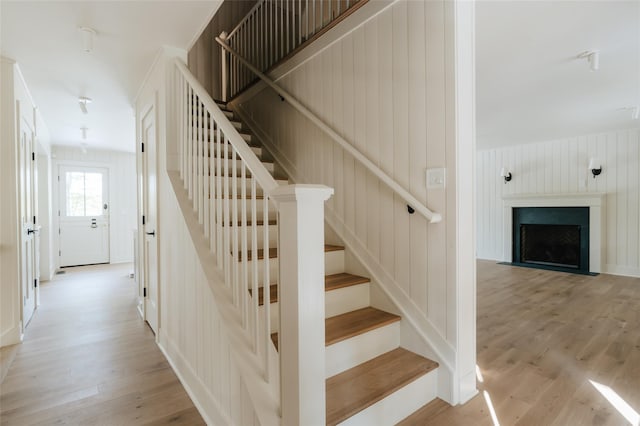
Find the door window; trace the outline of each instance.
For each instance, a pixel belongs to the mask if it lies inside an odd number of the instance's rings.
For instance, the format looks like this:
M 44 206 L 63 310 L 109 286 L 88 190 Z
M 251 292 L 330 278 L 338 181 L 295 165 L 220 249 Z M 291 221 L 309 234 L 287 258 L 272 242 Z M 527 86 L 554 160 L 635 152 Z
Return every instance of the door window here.
M 103 173 L 74 171 L 68 171 L 65 173 L 66 191 L 66 215 L 71 217 L 94 216 L 99 216 L 103 214 Z

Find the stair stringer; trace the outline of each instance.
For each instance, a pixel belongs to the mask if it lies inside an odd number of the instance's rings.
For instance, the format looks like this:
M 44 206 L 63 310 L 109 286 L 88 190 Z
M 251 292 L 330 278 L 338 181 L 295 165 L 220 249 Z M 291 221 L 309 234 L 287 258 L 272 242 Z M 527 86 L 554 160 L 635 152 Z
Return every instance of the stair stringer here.
M 231 290 L 224 285 L 224 273 L 215 263 L 215 259 L 210 250 L 209 242 L 205 236 L 203 226 L 199 224 L 197 215 L 194 210 L 177 171 L 167 171 L 172 194 L 168 194 L 171 199 L 174 195 L 177 207 L 188 233 L 197 258 L 193 260 L 196 268 L 200 269 L 206 278 L 209 289 L 213 296 L 213 302 L 220 318 L 220 335 L 224 335 L 228 340 L 229 352 L 238 368 L 241 380 L 251 401 L 252 407 L 259 424 L 267 426 L 281 424 L 279 401 L 279 389 L 275 381 L 271 384 L 266 382 L 258 357 L 253 353 L 250 336 L 242 327 L 242 319 L 237 309 L 233 304 Z M 216 418 L 226 424 L 233 424 L 228 414 L 222 407 L 222 403 L 214 396 L 184 357 L 176 343 L 168 338 L 160 327 L 159 345 L 179 378 L 200 412 L 210 424 L 219 424 L 211 419 Z M 273 368 L 278 366 L 271 353 L 270 360 Z M 276 368 L 275 374 L 280 375 Z
M 458 398 L 455 394 L 456 372 L 456 352 L 454 348 L 400 287 L 393 277 L 383 270 L 367 249 L 334 212 L 328 204 L 325 208 L 325 221 L 340 239 L 345 247 L 357 260 L 367 272 L 371 280 L 372 288 L 379 288 L 394 306 L 393 312 L 403 317 L 405 323 L 410 326 L 410 330 L 403 330 L 403 346 L 409 339 L 408 349 L 434 360 L 440 364 L 437 396 L 451 404 L 458 404 Z M 274 160 L 287 175 L 292 182 L 299 183 L 309 183 L 305 175 L 277 148 L 272 139 L 252 117 L 244 109 L 242 104 L 234 104 L 234 110 L 259 140 Z M 420 349 L 416 344 L 416 339 L 412 339 L 407 335 L 412 335 L 418 337 L 423 345 Z M 380 309 L 390 310 L 390 306 L 380 306 Z

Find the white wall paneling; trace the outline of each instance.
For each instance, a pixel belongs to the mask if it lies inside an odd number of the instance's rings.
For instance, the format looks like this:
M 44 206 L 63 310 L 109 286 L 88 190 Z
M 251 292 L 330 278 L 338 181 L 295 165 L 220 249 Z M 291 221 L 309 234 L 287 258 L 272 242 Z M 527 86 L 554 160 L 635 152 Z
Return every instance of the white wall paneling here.
M 55 177 L 53 184 L 54 229 L 58 229 L 58 218 L 59 200 L 57 176 L 60 165 L 76 165 L 105 167 L 109 168 L 109 227 L 110 263 L 133 262 L 133 243 L 132 230 L 136 228 L 137 207 L 136 202 L 136 159 L 135 154 L 126 152 L 97 150 L 87 149 L 85 154 L 79 147 L 53 146 L 52 151 L 54 158 L 52 173 Z M 54 232 L 54 251 L 56 255 L 59 247 L 58 234 Z M 59 257 L 54 256 L 57 266 Z
M 157 117 L 158 225 L 160 314 L 158 342 L 207 424 L 255 426 L 262 424 L 279 424 L 278 403 L 272 396 L 277 392 L 266 385 L 261 375 L 260 362 L 252 353 L 251 344 L 242 327 L 241 319 L 233 305 L 231 293 L 211 258 L 210 246 L 201 231 L 197 216 L 180 180 L 177 170 L 179 148 L 173 132 L 177 132 L 177 121 L 171 118 L 175 112 L 167 92 L 168 82 L 175 67 L 173 60 L 177 57 L 186 60 L 186 52 L 172 49 L 163 49 L 144 83 L 136 100 L 136 110 L 139 115 L 151 101 L 157 100 Z
M 455 113 L 457 82 L 455 73 L 454 39 L 472 46 L 473 30 L 465 38 L 453 34 L 456 20 L 462 16 L 455 10 L 446 11 L 446 2 L 394 1 L 381 6 L 381 2 L 370 2 L 373 13 L 354 25 L 340 37 L 328 43 L 317 40 L 324 47 L 312 54 L 301 53 L 302 59 L 292 58 L 295 67 L 283 65 L 284 71 L 274 70 L 273 75 L 281 86 L 349 142 L 421 202 L 445 218 L 441 224 L 430 225 L 422 216 L 409 214 L 405 203 L 377 178 L 361 166 L 308 120 L 270 90 L 251 90 L 232 103 L 295 181 L 322 184 L 335 188 L 335 195 L 326 205 L 326 218 L 344 242 L 403 310 L 405 317 L 427 337 L 441 364 L 451 369 L 456 363 L 455 348 L 459 341 L 456 316 L 458 275 L 456 267 L 457 243 L 452 241 L 459 230 L 455 223 L 460 200 L 443 188 L 426 189 L 425 169 L 445 167 L 452 191 L 456 183 L 457 153 L 472 148 L 455 146 L 459 140 L 472 141 L 469 135 L 457 134 Z M 468 115 L 464 126 L 472 128 L 474 123 Z M 440 395 L 451 402 L 452 394 Z M 472 67 L 463 70 L 472 76 Z M 360 10 L 366 13 L 369 3 Z M 468 285 L 474 278 L 465 277 Z M 461 91 L 473 90 L 464 86 Z
M 508 195 L 525 194 L 572 194 L 605 193 L 605 212 L 602 272 L 640 277 L 640 176 L 638 171 L 640 167 L 640 129 L 629 129 L 604 133 L 483 151 L 478 152 L 477 182 L 478 204 L 477 227 L 478 231 L 477 254 L 480 259 L 507 260 L 509 254 L 505 248 L 503 197 Z M 590 157 L 597 157 L 602 161 L 603 173 L 594 179 L 588 169 Z M 499 174 L 501 167 L 509 167 L 513 175 L 512 181 L 506 184 Z

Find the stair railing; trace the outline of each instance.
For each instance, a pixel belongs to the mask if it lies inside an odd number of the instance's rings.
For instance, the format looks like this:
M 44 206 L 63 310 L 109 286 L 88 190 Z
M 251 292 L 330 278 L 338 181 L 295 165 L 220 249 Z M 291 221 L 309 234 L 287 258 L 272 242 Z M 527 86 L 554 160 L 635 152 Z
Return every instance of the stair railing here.
M 180 175 L 204 234 L 209 241 L 212 258 L 224 277 L 224 284 L 230 291 L 231 299 L 264 379 L 280 402 L 283 424 L 300 424 L 325 423 L 324 330 L 324 203 L 334 191 L 330 188 L 318 185 L 280 185 L 272 176 L 234 125 L 182 62 L 176 61 L 172 88 L 177 118 L 176 136 L 180 159 Z M 276 282 L 279 311 L 277 352 L 272 342 L 271 306 L 270 287 Z M 269 242 L 276 232 L 277 244 Z M 277 216 L 270 215 L 270 205 Z
M 408 206 L 422 215 L 431 223 L 437 223 L 442 220 L 442 216 L 438 213 L 432 211 L 412 195 L 381 169 L 359 151 L 350 143 L 285 90 L 282 88 L 226 43 L 224 39 L 220 37 L 216 37 L 216 41 L 221 45 L 223 49 L 227 50 L 236 61 L 243 65 L 276 92 L 302 114 L 322 130 L 338 144 L 343 149 L 366 168 L 375 176 L 397 194 L 404 199 Z
M 354 9 L 354 5 L 364 3 L 368 0 L 259 0 L 256 4 L 228 35 L 223 37 L 232 48 L 262 71 L 266 71 L 306 42 Z M 230 79 L 223 77 L 223 100 L 227 100 L 228 95 L 232 97 L 241 92 L 254 81 L 254 76 L 232 57 L 228 65 L 223 64 L 223 73 L 229 72 Z

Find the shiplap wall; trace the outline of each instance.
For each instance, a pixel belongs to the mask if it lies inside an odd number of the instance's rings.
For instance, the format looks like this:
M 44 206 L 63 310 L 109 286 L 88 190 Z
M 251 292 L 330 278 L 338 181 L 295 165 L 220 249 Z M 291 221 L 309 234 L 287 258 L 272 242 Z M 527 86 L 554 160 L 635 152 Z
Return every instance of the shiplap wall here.
M 102 167 L 109 167 L 109 197 L 110 263 L 133 262 L 133 231 L 136 227 L 137 206 L 136 201 L 136 158 L 134 153 L 88 149 L 84 154 L 79 147 L 55 146 L 51 149 L 54 160 L 52 172 L 53 176 L 57 176 L 60 165 L 66 164 Z M 52 202 L 54 213 L 59 210 L 59 199 L 57 178 L 53 179 L 54 196 Z M 59 247 L 58 234 L 54 231 L 54 251 L 56 255 Z M 54 216 L 54 230 L 58 229 L 58 217 L 56 212 Z M 56 265 L 58 265 L 59 258 L 55 255 Z
M 180 195 L 175 192 L 167 172 L 170 168 L 171 158 L 176 150 L 176 139 L 167 134 L 172 130 L 171 107 L 167 103 L 167 69 L 173 70 L 173 60 L 186 60 L 186 52 L 166 48 L 153 67 L 142 87 L 136 103 L 137 124 L 149 105 L 155 105 L 157 119 L 157 162 L 158 220 L 157 228 L 158 248 L 159 322 L 158 343 L 207 424 L 255 426 L 261 424 L 255 407 L 269 407 L 273 418 L 279 414 L 274 400 L 265 404 L 265 397 L 256 402 L 256 393 L 265 391 L 260 381 L 255 385 L 256 365 L 246 365 L 249 342 L 242 334 L 242 329 L 222 277 L 212 278 L 210 272 L 214 264 L 198 223 L 184 189 L 179 187 Z M 265 424 L 277 424 L 267 414 Z M 183 211 L 178 196 L 188 207 Z M 244 351 L 238 351 L 238 344 L 246 346 Z M 201 239 L 197 240 L 192 237 L 191 230 Z M 142 164 L 139 152 L 138 164 Z
M 447 210 L 452 199 L 444 189 L 426 189 L 425 169 L 447 167 L 449 178 L 456 165 L 445 141 L 450 140 L 446 128 L 454 121 L 447 121 L 446 112 L 452 98 L 446 87 L 452 50 L 445 2 L 397 1 L 285 75 L 277 82 L 427 206 L 445 217 L 443 224 L 431 225 L 419 214 L 408 215 L 406 203 L 340 148 L 314 125 L 270 90 L 265 90 L 240 105 L 239 110 L 252 120 L 261 137 L 274 144 L 280 160 L 293 171 L 294 179 L 301 182 L 320 183 L 335 188 L 335 194 L 327 203 L 327 213 L 336 219 L 338 233 L 343 239 L 354 241 L 371 261 L 381 268 L 385 284 L 402 292 L 404 303 L 432 325 L 443 338 L 455 346 L 456 322 L 450 296 L 456 293 L 447 289 L 448 262 L 456 262 L 447 248 Z
M 503 251 L 503 196 L 509 194 L 524 194 L 551 193 L 555 194 L 591 192 L 606 193 L 606 226 L 604 230 L 605 244 L 605 272 L 627 275 L 640 276 L 640 149 L 640 129 L 630 129 L 497 149 L 479 151 L 477 157 L 477 254 L 480 259 L 504 260 L 506 255 Z M 603 173 L 594 179 L 588 169 L 590 157 L 597 157 L 602 161 Z M 502 167 L 508 167 L 513 175 L 512 181 L 506 184 L 499 174 Z

